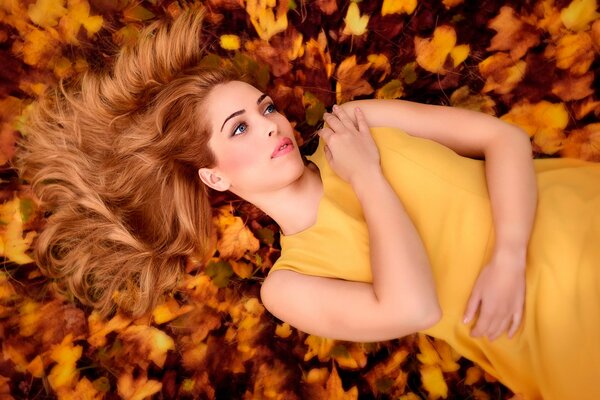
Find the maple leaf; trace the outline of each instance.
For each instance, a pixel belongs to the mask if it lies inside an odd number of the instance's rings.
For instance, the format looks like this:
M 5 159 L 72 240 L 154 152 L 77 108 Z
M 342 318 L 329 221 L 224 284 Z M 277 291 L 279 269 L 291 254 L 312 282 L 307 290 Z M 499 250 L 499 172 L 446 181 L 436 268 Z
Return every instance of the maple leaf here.
M 187 305 L 180 306 L 176 300 L 172 297 L 168 297 L 168 300 L 154 308 L 152 312 L 153 319 L 156 324 L 161 324 L 172 320 L 194 309 L 194 306 L 186 304 Z
M 68 10 L 64 6 L 64 0 L 37 0 L 34 4 L 30 4 L 27 13 L 33 23 L 43 28 L 57 26 L 59 18 L 66 14 Z
M 596 20 L 600 15 L 597 11 L 597 0 L 572 0 L 569 5 L 561 10 L 560 17 L 564 25 L 569 29 L 575 31 L 579 31 L 588 29 L 589 23 Z
M 409 15 L 413 13 L 417 5 L 417 0 L 384 0 L 382 4 L 381 13 L 382 16 L 395 13 L 399 14 L 404 13 L 409 14 Z
M 57 362 L 48 376 L 48 380 L 52 388 L 56 390 L 63 388 L 68 388 L 72 387 L 75 380 L 78 379 L 79 373 L 76 367 L 76 362 L 81 357 L 83 346 L 73 346 L 71 333 L 68 333 L 60 344 L 53 346 L 50 355 L 51 359 Z
M 344 17 L 345 26 L 342 34 L 350 35 L 348 34 L 359 36 L 364 34 L 367 30 L 366 28 L 369 20 L 369 16 L 365 15 L 361 16 L 359 8 L 356 2 L 350 2 L 347 12 L 345 19 Z
M 391 354 L 384 361 L 377 364 L 365 375 L 365 378 L 369 384 L 373 392 L 377 397 L 380 392 L 393 396 L 403 394 L 408 377 L 407 373 L 402 370 L 401 366 L 407 358 L 409 351 L 405 348 L 402 347 L 397 349 Z M 393 381 L 393 390 L 382 390 L 382 382 L 386 381 Z
M 327 399 L 348 400 L 353 400 L 358 399 L 358 390 L 356 386 L 352 386 L 348 391 L 344 391 L 343 389 L 341 380 L 334 365 L 331 373 L 327 381 L 326 388 Z
M 276 17 L 273 9 L 276 4 L 275 0 L 246 0 L 246 11 L 250 17 L 250 20 L 261 40 L 269 41 L 272 36 L 287 29 L 288 25 L 287 15 L 288 7 L 288 2 L 280 2 Z
M 548 46 L 544 54 L 548 58 L 555 58 L 557 68 L 568 70 L 575 75 L 582 75 L 588 71 L 595 58 L 591 36 L 586 32 L 579 32 L 574 34 L 569 34 L 562 36 L 554 46 Z
M 596 162 L 600 162 L 600 123 L 595 122 L 587 125 L 579 129 L 573 129 L 565 140 L 564 145 L 560 151 L 560 155 L 564 157 L 577 158 L 588 161 Z
M 162 389 L 162 383 L 155 380 L 149 380 L 145 374 L 140 374 L 137 378 L 133 379 L 132 372 L 124 372 L 118 378 L 117 383 L 118 395 L 129 400 L 142 400 L 158 392 Z
M 512 108 L 509 112 L 499 118 L 505 121 L 517 125 L 534 138 L 533 143 L 545 153 L 552 154 L 561 149 L 565 140 L 564 129 L 567 125 L 568 121 L 568 113 L 563 103 L 554 104 L 544 100 L 538 103 L 533 104 L 526 101 L 516 104 Z
M 456 33 L 452 26 L 446 25 L 442 25 L 435 28 L 432 39 L 427 39 L 415 36 L 414 43 L 417 63 L 423 68 L 428 71 L 436 73 L 445 74 L 448 72 L 444 67 L 447 57 L 451 56 L 455 67 L 462 63 L 468 54 L 470 46 L 466 45 L 455 46 L 456 42 Z
M 483 375 L 483 370 L 479 367 L 474 365 L 474 366 L 469 367 L 466 372 L 465 380 L 465 384 L 468 385 L 472 385 L 476 383 L 481 379 Z
M 174 350 L 175 346 L 174 340 L 164 332 L 152 326 L 136 325 L 131 325 L 119 332 L 118 336 L 123 342 L 123 355 L 130 354 L 130 360 L 147 369 L 148 365 L 148 361 L 153 361 L 158 367 L 162 368 L 166 359 L 168 350 Z
M 59 26 L 63 37 L 67 43 L 78 44 L 77 35 L 82 25 L 84 27 L 87 33 L 87 38 L 91 37 L 100 30 L 103 24 L 103 16 L 90 16 L 90 6 L 87 0 L 68 0 L 68 12 L 61 18 Z
M 123 315 L 118 313 L 107 322 L 102 320 L 98 312 L 94 311 L 88 316 L 89 335 L 87 339 L 88 343 L 93 347 L 101 347 L 106 345 L 106 335 L 114 331 L 120 331 L 129 325 L 133 321 Z
M 331 351 L 335 343 L 335 340 L 314 335 L 311 334 L 306 338 L 304 342 L 308 347 L 307 351 L 304 356 L 304 361 L 307 361 L 313 358 L 315 355 L 318 356 L 319 361 L 328 361 L 331 355 Z
M 488 57 L 479 63 L 478 67 L 482 77 L 486 79 L 486 83 L 480 92 L 486 93 L 492 90 L 500 94 L 505 94 L 511 92 L 524 77 L 526 72 L 527 66 L 526 62 L 521 60 L 515 62 L 507 53 L 500 52 Z
M 592 86 L 596 75 L 592 71 L 580 76 L 574 76 L 570 74 L 562 79 L 555 81 L 552 86 L 552 93 L 559 97 L 561 100 L 566 101 L 577 100 L 585 98 L 594 94 L 594 90 Z
M 356 64 L 356 56 L 353 55 L 343 60 L 338 67 L 336 73 L 336 99 L 338 104 L 351 100 L 356 96 L 361 95 L 367 95 L 373 93 L 374 89 L 363 77 L 365 71 L 371 66 L 371 62 L 359 65 Z
M 520 59 L 530 48 L 539 44 L 540 38 L 536 28 L 530 25 L 525 23 L 515 15 L 514 9 L 508 6 L 502 6 L 499 11 L 498 15 L 489 21 L 488 26 L 498 32 L 491 40 L 490 46 L 485 49 L 489 51 L 502 50 L 508 50 L 512 59 L 515 60 Z
M 216 223 L 219 229 L 220 237 L 217 243 L 217 248 L 221 257 L 225 258 L 240 259 L 247 251 L 256 252 L 259 248 L 259 242 L 253 234 L 244 223 L 241 218 L 232 214 L 232 209 L 229 205 L 220 208 L 216 217 Z

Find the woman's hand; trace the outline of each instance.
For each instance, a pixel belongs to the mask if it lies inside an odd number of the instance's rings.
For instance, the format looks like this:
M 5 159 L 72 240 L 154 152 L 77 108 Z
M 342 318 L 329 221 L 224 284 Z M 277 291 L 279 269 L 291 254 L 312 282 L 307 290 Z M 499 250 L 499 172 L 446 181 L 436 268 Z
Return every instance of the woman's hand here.
M 474 317 L 481 301 L 481 307 L 477 322 L 471 332 L 471 336 L 488 336 L 489 340 L 494 340 L 510 327 L 507 337 L 511 338 L 519 328 L 523 313 L 525 294 L 525 261 L 523 257 L 514 255 L 509 252 L 495 254 L 487 265 L 485 265 L 477 279 L 468 302 L 465 315 L 464 323 L 470 322 Z
M 324 119 L 328 126 L 321 129 L 318 133 L 325 142 L 325 155 L 329 164 L 336 174 L 345 181 L 354 185 L 358 180 L 374 171 L 381 172 L 379 151 L 373 139 L 363 114 L 359 107 L 355 108 L 355 112 L 358 128 L 354 124 L 346 112 L 340 107 L 334 105 L 332 114 L 325 113 Z

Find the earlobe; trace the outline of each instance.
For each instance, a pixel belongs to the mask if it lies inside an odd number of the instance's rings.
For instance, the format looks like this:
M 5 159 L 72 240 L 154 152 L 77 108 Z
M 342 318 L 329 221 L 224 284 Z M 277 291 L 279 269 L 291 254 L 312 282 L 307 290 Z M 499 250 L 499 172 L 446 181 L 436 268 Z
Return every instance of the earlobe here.
M 212 170 L 207 168 L 200 168 L 198 172 L 200 179 L 208 186 L 218 191 L 225 191 L 229 189 L 229 184 L 226 180 L 222 178 Z

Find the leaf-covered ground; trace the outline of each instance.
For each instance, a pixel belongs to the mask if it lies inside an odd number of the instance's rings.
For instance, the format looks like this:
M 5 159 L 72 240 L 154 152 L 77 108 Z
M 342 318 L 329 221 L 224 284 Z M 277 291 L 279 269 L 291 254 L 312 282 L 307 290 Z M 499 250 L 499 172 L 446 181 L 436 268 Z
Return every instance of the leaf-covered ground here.
M 191 3 L 167 0 L 0 0 L 0 197 L 0 254 L 5 258 L 0 273 L 0 397 L 85 399 L 95 398 L 310 399 L 421 399 L 512 399 L 514 394 L 474 364 L 456 354 L 446 343 L 418 334 L 381 343 L 355 343 L 329 340 L 300 332 L 270 315 L 259 302 L 260 283 L 279 254 L 278 227 L 255 207 L 226 195 L 214 199 L 216 232 L 213 257 L 207 260 L 189 260 L 185 284 L 147 318 L 132 321 L 119 314 L 109 320 L 100 319 L 97 314 L 58 293 L 53 282 L 43 276 L 32 261 L 30 249 L 45 220 L 27 186 L 9 166 L 30 105 L 43 90 L 61 79 L 110 62 L 114 48 L 134 39 L 142 26 L 156 19 L 174 16 Z M 325 109 L 334 104 L 358 98 L 395 98 L 474 109 L 500 117 L 525 129 L 531 136 L 536 157 L 573 157 L 600 162 L 600 102 L 598 98 L 600 31 L 596 0 L 497 1 L 493 0 L 299 1 L 214 0 L 203 2 L 210 9 L 204 28 L 212 55 L 204 63 L 233 62 L 251 73 L 293 123 L 299 144 L 310 135 Z

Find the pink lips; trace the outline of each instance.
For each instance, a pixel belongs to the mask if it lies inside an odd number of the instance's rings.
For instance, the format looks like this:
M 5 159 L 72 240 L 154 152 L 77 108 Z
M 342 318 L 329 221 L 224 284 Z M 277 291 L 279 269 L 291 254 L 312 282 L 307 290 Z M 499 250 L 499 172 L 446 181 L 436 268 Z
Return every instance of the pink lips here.
M 293 148 L 293 143 L 291 139 L 286 137 L 279 142 L 272 154 L 271 158 L 274 158 L 280 155 L 286 154 L 286 153 L 290 152 Z M 287 144 L 287 147 L 284 148 L 280 150 L 280 148 Z

